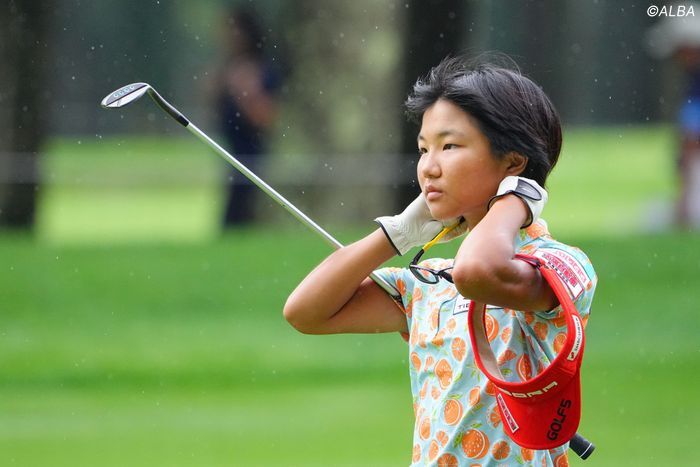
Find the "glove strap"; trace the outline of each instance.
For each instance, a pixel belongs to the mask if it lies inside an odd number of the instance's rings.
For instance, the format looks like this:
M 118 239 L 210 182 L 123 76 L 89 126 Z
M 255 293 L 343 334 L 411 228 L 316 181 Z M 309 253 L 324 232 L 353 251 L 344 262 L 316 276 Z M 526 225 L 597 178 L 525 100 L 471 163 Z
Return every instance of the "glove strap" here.
M 521 228 L 529 227 L 533 221 L 532 203 L 543 201 L 544 197 L 541 191 L 528 180 L 522 177 L 509 176 L 504 179 L 499 186 L 497 194 L 489 199 L 487 210 L 490 210 L 493 204 L 499 199 L 509 194 L 514 194 L 523 200 L 527 206 L 529 214 L 525 224 Z
M 381 228 L 383 232 L 388 240 L 390 244 L 399 256 L 402 256 L 402 254 L 398 247 L 397 247 L 392 239 L 391 235 L 389 233 L 382 222 L 381 223 L 378 217 L 375 221 Z

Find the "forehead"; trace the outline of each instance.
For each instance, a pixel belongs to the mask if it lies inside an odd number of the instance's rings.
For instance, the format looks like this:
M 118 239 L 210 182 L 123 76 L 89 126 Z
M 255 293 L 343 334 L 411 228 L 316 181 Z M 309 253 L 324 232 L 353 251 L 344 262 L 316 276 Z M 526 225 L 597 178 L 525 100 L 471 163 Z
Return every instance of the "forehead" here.
M 419 139 L 423 139 L 435 137 L 449 133 L 458 133 L 468 136 L 481 133 L 476 120 L 471 115 L 449 100 L 439 99 L 424 112 L 419 135 Z

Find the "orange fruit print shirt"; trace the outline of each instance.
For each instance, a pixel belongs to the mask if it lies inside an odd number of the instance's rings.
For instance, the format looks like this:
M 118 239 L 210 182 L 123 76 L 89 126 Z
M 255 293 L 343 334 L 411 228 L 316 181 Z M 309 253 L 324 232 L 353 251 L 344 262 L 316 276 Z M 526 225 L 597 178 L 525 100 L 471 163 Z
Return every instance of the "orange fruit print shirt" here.
M 522 448 L 509 439 L 503 430 L 492 385 L 476 366 L 468 334 L 467 315 L 469 300 L 460 296 L 452 283 L 442 279 L 436 284 L 426 284 L 416 279 L 407 268 L 383 268 L 376 272 L 401 293 L 401 307 L 408 321 L 409 366 L 415 418 L 412 457 L 412 465 L 467 466 L 523 465 L 560 467 L 568 465 L 567 452 L 568 444 L 555 449 L 540 451 Z M 565 339 L 566 325 L 560 306 L 548 312 L 528 313 L 487 305 L 486 330 L 504 378 L 510 381 L 522 381 L 542 372 L 560 349 Z M 515 241 L 515 252 L 538 256 L 557 272 L 568 290 L 584 324 L 587 322 L 597 281 L 597 277 L 587 256 L 579 249 L 559 242 L 550 237 L 545 220 L 540 220 L 526 229 L 522 229 Z M 434 259 L 423 260 L 422 265 L 435 270 L 452 266 L 453 259 Z

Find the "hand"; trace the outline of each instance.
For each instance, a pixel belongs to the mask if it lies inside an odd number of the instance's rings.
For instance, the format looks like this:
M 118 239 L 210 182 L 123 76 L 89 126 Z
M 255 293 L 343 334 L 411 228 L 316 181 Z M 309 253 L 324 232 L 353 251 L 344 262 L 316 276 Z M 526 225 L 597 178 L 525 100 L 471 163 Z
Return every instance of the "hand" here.
M 455 228 L 440 239 L 440 243 L 449 241 L 467 232 L 467 225 L 463 218 L 457 218 L 444 221 L 439 221 L 433 218 L 431 214 L 423 194 L 421 193 L 400 215 L 377 217 L 375 221 L 380 224 L 385 234 L 399 255 L 403 255 L 415 246 L 421 246 L 431 240 L 442 231 L 444 227 L 460 223 L 459 227 Z
M 525 223 L 521 228 L 527 227 L 538 220 L 545 205 L 548 199 L 547 191 L 542 188 L 536 181 L 527 178 L 514 176 L 509 176 L 504 178 L 500 184 L 496 195 L 489 200 L 488 209 L 500 198 L 509 194 L 513 194 L 521 199 L 525 204 L 528 210 L 528 217 Z

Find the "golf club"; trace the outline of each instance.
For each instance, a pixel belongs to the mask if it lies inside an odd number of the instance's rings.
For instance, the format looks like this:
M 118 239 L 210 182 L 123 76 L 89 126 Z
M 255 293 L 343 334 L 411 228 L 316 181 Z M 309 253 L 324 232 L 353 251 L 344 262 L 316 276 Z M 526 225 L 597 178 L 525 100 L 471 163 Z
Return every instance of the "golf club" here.
M 254 173 L 192 123 L 180 112 L 163 98 L 153 87 L 146 83 L 133 83 L 122 87 L 106 96 L 101 103 L 102 107 L 110 109 L 123 107 L 141 98 L 144 94 L 148 94 L 158 106 L 212 149 L 279 204 L 304 224 L 316 232 L 330 245 L 336 249 L 342 248 L 342 244 Z M 369 277 L 396 300 L 400 300 L 400 295 L 396 289 L 374 273 Z
M 145 94 L 149 95 L 159 107 L 211 148 L 295 217 L 307 226 L 316 232 L 330 245 L 336 249 L 342 248 L 342 244 L 251 171 L 244 165 L 192 123 L 180 112 L 163 98 L 153 87 L 146 83 L 131 83 L 111 93 L 102 100 L 101 106 L 108 109 L 120 108 L 137 100 Z M 577 432 L 570 441 L 570 448 L 583 459 L 588 458 L 595 448 L 593 444 Z M 371 274 L 371 279 L 396 300 L 400 300 L 400 295 L 396 289 L 378 276 Z

